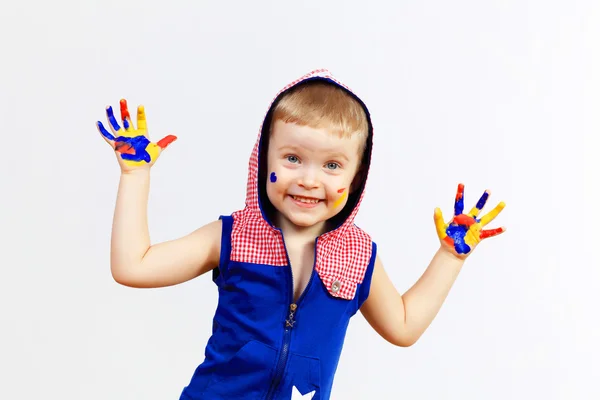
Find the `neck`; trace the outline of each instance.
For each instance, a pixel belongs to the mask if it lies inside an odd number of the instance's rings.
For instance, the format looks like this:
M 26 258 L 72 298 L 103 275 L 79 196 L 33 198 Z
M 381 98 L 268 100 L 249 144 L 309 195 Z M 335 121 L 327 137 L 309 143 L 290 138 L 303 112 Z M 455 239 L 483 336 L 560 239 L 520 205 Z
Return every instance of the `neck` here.
M 274 220 L 276 226 L 281 229 L 282 232 L 285 237 L 294 241 L 308 242 L 312 243 L 316 238 L 325 233 L 327 229 L 327 225 L 326 221 L 310 226 L 305 227 L 296 225 L 291 222 L 279 214 L 277 214 Z

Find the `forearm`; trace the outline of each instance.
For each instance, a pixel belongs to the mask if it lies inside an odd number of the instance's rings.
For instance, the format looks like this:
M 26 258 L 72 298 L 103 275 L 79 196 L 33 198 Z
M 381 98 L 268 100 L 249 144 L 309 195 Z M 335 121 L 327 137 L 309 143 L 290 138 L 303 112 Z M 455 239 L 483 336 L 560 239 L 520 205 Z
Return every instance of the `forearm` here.
M 141 169 L 121 174 L 120 179 L 113 222 L 111 244 L 111 269 L 113 277 L 118 280 L 140 265 L 145 254 L 150 247 L 150 238 L 148 224 L 147 211 L 150 181 L 150 169 Z
M 420 278 L 402 297 L 404 308 L 405 331 L 410 338 L 412 338 L 411 342 L 416 341 L 429 326 L 441 308 L 463 265 L 465 262 L 442 248 L 440 248 L 436 253 L 426 270 Z

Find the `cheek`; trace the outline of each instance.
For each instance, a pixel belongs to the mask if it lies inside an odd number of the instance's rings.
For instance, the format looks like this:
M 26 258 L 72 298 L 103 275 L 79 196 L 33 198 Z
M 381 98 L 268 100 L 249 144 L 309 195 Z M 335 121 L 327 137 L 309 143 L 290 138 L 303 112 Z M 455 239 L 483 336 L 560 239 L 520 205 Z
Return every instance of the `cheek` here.
M 350 174 L 344 174 L 339 176 L 333 177 L 327 184 L 328 191 L 332 198 L 337 198 L 341 196 L 345 196 L 350 194 L 351 190 L 352 180 L 353 176 Z
M 349 189 L 347 187 L 343 187 L 338 189 L 334 195 L 335 196 L 337 197 L 333 204 L 333 207 L 336 208 L 340 207 L 344 203 L 347 198 Z
M 266 189 L 268 197 L 273 201 L 275 197 L 281 195 L 281 193 L 285 191 L 285 174 L 282 174 L 279 170 L 271 169 L 268 174 L 266 182 Z
M 336 208 L 343 206 L 346 202 L 351 192 L 352 176 L 347 175 L 345 176 L 340 176 L 333 180 L 327 184 L 328 188 L 327 192 L 328 192 L 329 201 L 333 201 L 333 207 Z

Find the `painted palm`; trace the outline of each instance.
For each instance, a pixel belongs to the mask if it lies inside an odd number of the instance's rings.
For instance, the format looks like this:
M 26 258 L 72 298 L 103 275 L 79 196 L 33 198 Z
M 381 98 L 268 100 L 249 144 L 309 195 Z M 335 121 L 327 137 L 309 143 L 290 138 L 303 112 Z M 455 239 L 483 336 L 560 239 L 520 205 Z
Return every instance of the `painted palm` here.
M 112 107 L 107 107 L 106 112 L 112 133 L 107 130 L 99 120 L 96 127 L 105 139 L 114 149 L 123 161 L 126 166 L 133 167 L 144 165 L 151 165 L 156 161 L 162 150 L 178 138 L 173 135 L 169 135 L 155 143 L 151 142 L 148 137 L 145 111 L 143 106 L 139 106 L 137 110 L 137 130 L 133 127 L 126 100 L 122 99 L 120 103 L 121 119 L 123 123 L 123 127 L 120 126 L 114 115 Z
M 504 227 L 492 229 L 482 229 L 488 224 L 500 213 L 505 206 L 505 202 L 501 202 L 492 210 L 479 219 L 478 216 L 488 200 L 489 195 L 489 191 L 486 190 L 477 203 L 467 214 L 463 214 L 464 208 L 464 185 L 459 183 L 455 200 L 454 211 L 454 216 L 450 222 L 446 223 L 439 208 L 435 208 L 434 219 L 438 236 L 442 243 L 460 257 L 465 257 L 470 254 L 481 240 L 498 235 L 505 231 Z

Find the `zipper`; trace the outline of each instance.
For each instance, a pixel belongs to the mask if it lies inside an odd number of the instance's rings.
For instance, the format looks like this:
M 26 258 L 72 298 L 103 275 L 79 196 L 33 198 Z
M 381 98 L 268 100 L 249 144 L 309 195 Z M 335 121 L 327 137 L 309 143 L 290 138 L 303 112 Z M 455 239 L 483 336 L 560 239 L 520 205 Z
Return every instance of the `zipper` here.
M 285 322 L 284 337 L 283 344 L 281 352 L 275 372 L 275 375 L 270 387 L 267 397 L 268 400 L 272 399 L 281 381 L 284 370 L 288 359 L 291 336 L 291 331 L 295 323 L 294 317 L 297 306 L 294 302 L 289 307 L 289 313 L 288 317 Z
M 295 317 L 298 306 L 304 297 L 307 290 L 310 286 L 312 282 L 314 274 L 314 265 L 316 261 L 316 247 L 318 238 L 315 239 L 315 257 L 313 263 L 313 268 L 308 282 L 306 286 L 296 302 L 294 302 L 294 289 L 293 291 L 294 283 L 293 271 L 283 236 L 283 234 L 280 229 L 278 229 L 282 237 L 291 278 L 292 278 L 289 285 L 290 289 L 288 293 L 290 293 L 289 302 L 290 302 L 288 315 L 284 322 L 284 332 L 282 349 L 278 360 L 273 379 L 266 397 L 267 400 L 272 400 L 281 382 L 288 358 L 291 339 L 291 332 L 296 322 Z

